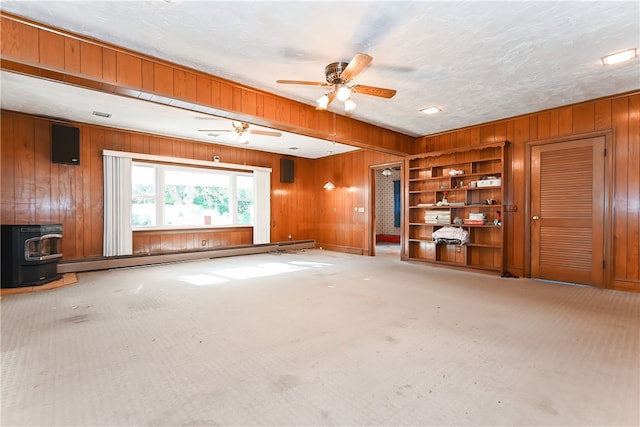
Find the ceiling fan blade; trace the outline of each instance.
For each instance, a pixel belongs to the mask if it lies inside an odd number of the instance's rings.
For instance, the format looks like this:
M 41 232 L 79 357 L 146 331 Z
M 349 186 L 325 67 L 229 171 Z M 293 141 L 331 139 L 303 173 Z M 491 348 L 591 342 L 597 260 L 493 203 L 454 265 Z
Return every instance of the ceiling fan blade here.
M 373 58 L 369 55 L 362 53 L 357 53 L 344 70 L 341 74 L 340 77 L 343 82 L 351 81 L 354 78 L 366 68 L 372 62 Z
M 276 137 L 280 137 L 283 135 L 279 132 L 272 131 L 254 130 L 250 130 L 249 132 L 253 135 L 260 135 Z
M 323 82 L 300 81 L 297 80 L 277 80 L 276 82 L 280 84 L 292 84 L 303 85 L 322 86 L 330 86 L 330 84 Z
M 356 85 L 352 87 L 352 92 L 362 94 L 369 95 L 386 98 L 392 98 L 396 94 L 396 90 L 376 87 L 369 86 L 363 85 Z

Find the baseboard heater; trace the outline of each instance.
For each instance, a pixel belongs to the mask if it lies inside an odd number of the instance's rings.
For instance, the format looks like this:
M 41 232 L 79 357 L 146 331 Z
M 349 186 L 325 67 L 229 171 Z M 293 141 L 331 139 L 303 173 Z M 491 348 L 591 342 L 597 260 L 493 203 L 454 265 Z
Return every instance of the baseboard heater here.
M 60 261 L 56 268 L 59 274 L 75 272 L 89 271 L 138 266 L 204 259 L 209 259 L 234 256 L 315 248 L 316 244 L 315 240 L 304 240 L 302 241 L 291 241 L 262 244 L 227 247 L 209 250 L 177 252 L 158 254 L 105 257 L 78 260 Z

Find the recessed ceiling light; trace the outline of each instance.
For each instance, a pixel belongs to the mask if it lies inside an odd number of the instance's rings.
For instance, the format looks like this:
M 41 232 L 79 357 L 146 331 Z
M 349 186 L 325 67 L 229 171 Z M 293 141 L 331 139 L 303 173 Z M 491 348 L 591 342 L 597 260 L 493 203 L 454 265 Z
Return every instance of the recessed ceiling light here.
M 442 110 L 438 107 L 434 106 L 430 106 L 420 110 L 423 113 L 429 115 L 435 114 L 441 111 Z
M 637 55 L 637 48 L 634 48 L 608 55 L 602 58 L 603 65 L 610 65 L 622 62 L 627 61 L 636 57 Z
M 113 114 L 96 111 L 93 111 L 92 114 L 96 116 L 107 118 L 110 118 L 112 115 Z
M 300 148 L 298 147 L 290 147 L 287 149 L 292 150 L 297 150 Z

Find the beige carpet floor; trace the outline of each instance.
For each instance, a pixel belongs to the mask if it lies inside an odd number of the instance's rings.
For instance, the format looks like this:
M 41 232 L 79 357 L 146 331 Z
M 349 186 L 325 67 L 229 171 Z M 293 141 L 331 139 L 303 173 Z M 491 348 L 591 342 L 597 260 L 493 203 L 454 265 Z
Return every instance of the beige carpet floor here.
M 79 283 L 49 291 L 3 297 L 1 301 L 1 424 L 43 426 L 139 425 L 158 426 L 233 425 L 394 425 L 613 426 L 640 425 L 640 295 L 522 279 L 505 279 L 481 273 L 452 271 L 421 264 L 399 262 L 397 256 L 366 257 L 316 250 L 293 253 L 266 254 L 78 274 Z

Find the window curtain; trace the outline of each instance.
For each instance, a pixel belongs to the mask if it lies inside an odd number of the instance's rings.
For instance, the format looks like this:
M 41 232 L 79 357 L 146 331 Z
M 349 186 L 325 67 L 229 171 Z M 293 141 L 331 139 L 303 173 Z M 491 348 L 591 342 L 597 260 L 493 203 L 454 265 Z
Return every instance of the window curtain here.
M 400 201 L 400 180 L 393 180 L 394 196 L 394 227 L 398 228 L 400 225 L 401 204 Z
M 132 235 L 131 212 L 132 195 L 131 182 L 131 174 L 132 158 L 104 155 L 104 217 L 103 256 L 132 255 Z
M 254 170 L 254 183 L 255 213 L 253 229 L 253 243 L 256 244 L 270 243 L 270 183 L 271 173 L 267 171 Z

